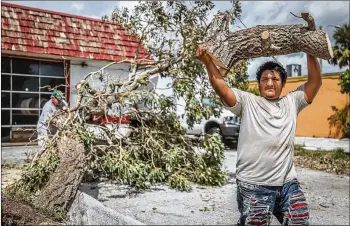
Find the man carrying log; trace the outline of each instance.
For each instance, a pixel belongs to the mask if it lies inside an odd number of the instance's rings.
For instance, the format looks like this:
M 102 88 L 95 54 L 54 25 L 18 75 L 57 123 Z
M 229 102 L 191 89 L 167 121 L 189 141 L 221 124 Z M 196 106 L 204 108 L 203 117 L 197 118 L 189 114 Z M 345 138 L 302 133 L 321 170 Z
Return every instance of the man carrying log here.
M 261 97 L 235 88 L 231 89 L 227 86 L 222 75 L 205 49 L 200 47 L 197 51 L 197 57 L 205 64 L 212 87 L 220 97 L 227 108 L 241 118 L 241 127 L 237 150 L 237 169 L 236 173 L 237 185 L 237 201 L 240 214 L 238 225 L 269 225 L 273 213 L 282 225 L 308 225 L 309 213 L 308 205 L 299 184 L 293 162 L 294 146 L 294 141 L 298 114 L 307 106 L 311 104 L 322 84 L 320 69 L 317 59 L 311 55 L 307 54 L 308 81 L 293 91 L 281 97 L 281 93 L 287 78 L 285 69 L 278 62 L 268 62 L 261 65 L 257 72 L 257 78 Z

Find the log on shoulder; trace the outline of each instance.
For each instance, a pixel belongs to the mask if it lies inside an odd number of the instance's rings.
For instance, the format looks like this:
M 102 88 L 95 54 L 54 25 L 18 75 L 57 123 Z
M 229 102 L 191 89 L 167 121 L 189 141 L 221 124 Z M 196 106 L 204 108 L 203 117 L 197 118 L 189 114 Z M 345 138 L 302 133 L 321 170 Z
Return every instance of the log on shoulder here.
M 229 23 L 230 19 L 228 15 L 224 13 L 217 14 L 209 26 L 206 40 L 204 40 L 203 46 L 204 46 L 216 65 L 220 70 L 223 76 L 227 75 L 228 71 L 232 68 L 234 64 L 243 59 L 249 59 L 254 58 L 288 54 L 300 52 L 304 52 L 325 60 L 333 58 L 333 51 L 327 33 L 321 30 L 315 30 L 315 24 L 312 16 L 307 13 L 302 13 L 302 17 L 308 24 L 278 25 L 259 25 L 254 27 L 233 32 L 229 32 Z

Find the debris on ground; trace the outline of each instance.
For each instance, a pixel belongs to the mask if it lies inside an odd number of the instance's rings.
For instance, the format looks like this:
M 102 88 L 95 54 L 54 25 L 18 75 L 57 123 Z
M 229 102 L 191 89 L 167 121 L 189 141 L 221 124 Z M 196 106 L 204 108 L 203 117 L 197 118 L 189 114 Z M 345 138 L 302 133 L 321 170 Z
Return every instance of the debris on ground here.
M 309 150 L 304 147 L 300 145 L 295 145 L 295 153 L 294 162 L 296 166 L 298 166 L 311 169 L 325 172 L 330 173 L 350 175 L 350 155 L 346 153 L 341 149 L 336 150 L 332 151 L 316 150 Z
M 56 225 L 61 224 L 51 217 L 47 216 L 40 211 L 33 207 L 27 204 L 12 199 L 6 196 L 2 196 L 1 200 L 2 204 L 2 214 L 1 225 L 7 226 L 18 225 Z

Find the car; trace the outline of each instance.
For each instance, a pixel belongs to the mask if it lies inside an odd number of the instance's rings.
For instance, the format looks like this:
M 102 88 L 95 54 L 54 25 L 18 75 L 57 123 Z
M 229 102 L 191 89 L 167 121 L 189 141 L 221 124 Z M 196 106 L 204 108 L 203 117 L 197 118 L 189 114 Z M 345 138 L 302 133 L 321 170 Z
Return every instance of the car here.
M 197 136 L 202 136 L 206 134 L 219 134 L 222 138 L 222 139 L 225 144 L 236 143 L 238 142 L 239 135 L 240 129 L 240 118 L 230 111 L 225 109 L 221 109 L 221 113 L 219 117 L 212 116 L 208 119 L 202 119 L 200 123 L 195 123 L 190 129 L 186 122 L 186 115 L 185 113 L 178 115 L 178 118 L 182 127 L 185 129 L 188 135 Z M 203 100 L 207 103 L 208 101 Z

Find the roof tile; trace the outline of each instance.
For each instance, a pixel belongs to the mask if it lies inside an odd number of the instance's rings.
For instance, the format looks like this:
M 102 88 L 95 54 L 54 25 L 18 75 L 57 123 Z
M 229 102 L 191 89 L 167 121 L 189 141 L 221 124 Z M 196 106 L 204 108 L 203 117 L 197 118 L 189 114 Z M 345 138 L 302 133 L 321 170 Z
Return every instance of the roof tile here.
M 133 59 L 138 45 L 138 39 L 127 34 L 120 24 L 107 22 L 100 20 L 55 12 L 6 3 L 2 3 L 1 8 L 2 13 L 1 17 L 2 29 L 2 50 L 9 50 L 22 51 L 34 53 L 42 53 L 56 55 L 62 55 L 74 57 L 79 57 L 92 59 L 118 61 L 125 59 Z M 139 58 L 144 58 L 147 54 L 145 49 L 142 45 Z
M 5 18 L 10 18 L 10 14 L 6 11 L 2 11 L 2 16 L 7 17 Z

